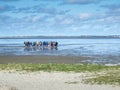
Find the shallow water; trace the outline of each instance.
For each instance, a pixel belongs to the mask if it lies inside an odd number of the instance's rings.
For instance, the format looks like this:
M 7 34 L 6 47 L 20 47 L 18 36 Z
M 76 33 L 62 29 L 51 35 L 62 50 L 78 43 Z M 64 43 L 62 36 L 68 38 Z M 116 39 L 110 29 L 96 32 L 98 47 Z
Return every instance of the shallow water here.
M 108 63 L 116 64 L 120 63 L 120 58 L 119 60 L 120 54 L 120 39 L 0 39 L 0 55 L 51 55 L 68 56 L 86 56 L 93 57 L 96 59 L 94 60 L 90 60 L 84 62 L 95 63 L 105 63 L 110 64 Z M 57 41 L 59 44 L 58 48 L 45 48 L 39 47 L 35 48 L 29 47 L 31 48 L 25 48 L 23 42 L 26 41 Z

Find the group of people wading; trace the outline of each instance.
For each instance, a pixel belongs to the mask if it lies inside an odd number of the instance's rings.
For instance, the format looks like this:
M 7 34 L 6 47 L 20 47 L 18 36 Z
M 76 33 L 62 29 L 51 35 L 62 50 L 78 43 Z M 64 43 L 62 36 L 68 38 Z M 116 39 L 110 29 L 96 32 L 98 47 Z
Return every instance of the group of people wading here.
M 44 42 L 41 41 L 37 42 L 39 41 L 33 42 L 26 41 L 28 42 L 24 42 L 25 47 L 32 47 L 30 46 L 35 47 L 57 47 L 58 46 L 58 42 L 53 41 L 47 42 L 49 41 L 42 41 Z

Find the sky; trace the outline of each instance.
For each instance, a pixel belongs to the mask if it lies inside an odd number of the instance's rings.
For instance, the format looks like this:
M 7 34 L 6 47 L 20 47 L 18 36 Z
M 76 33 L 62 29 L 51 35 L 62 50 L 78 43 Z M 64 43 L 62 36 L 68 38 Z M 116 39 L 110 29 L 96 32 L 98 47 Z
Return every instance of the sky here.
M 71 36 L 90 35 L 120 35 L 120 0 L 0 0 L 0 36 L 49 36 Z

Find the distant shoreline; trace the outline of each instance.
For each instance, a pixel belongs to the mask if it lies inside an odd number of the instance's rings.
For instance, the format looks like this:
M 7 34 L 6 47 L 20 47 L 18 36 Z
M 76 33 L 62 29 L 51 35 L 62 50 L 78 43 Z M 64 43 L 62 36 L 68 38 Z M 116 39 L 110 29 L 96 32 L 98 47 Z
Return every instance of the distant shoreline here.
M 85 35 L 81 36 L 10 36 L 0 37 L 0 39 L 120 39 L 120 35 L 116 35 L 104 36 L 92 36 L 88 35 Z

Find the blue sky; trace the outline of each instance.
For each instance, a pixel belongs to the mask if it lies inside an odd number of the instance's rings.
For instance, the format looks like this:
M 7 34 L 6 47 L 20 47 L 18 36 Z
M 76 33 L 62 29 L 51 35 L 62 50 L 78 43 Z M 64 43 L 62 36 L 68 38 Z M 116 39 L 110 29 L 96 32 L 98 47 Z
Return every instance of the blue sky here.
M 63 36 L 67 35 L 68 36 L 73 35 L 71 36 L 88 35 L 120 35 L 120 0 L 0 0 L 0 36 L 36 36 L 40 35 L 51 36 Z

